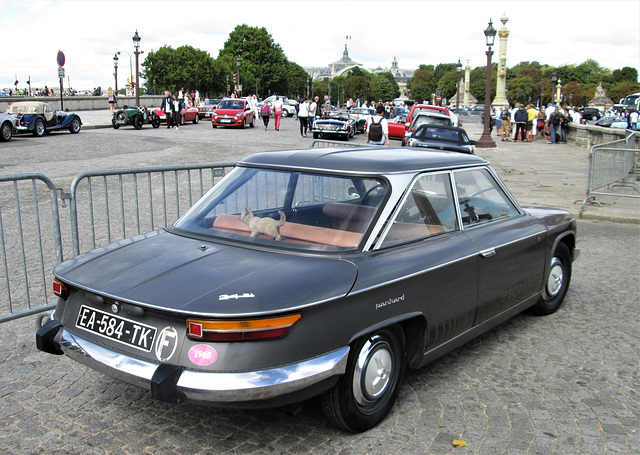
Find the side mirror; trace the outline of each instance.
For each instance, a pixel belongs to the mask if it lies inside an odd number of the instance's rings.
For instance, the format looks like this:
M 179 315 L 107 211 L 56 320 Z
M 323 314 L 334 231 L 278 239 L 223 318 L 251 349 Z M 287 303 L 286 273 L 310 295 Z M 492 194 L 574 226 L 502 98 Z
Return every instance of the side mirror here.
M 474 147 L 477 143 L 478 142 L 474 140 L 470 140 L 469 143 L 470 145 L 474 145 Z

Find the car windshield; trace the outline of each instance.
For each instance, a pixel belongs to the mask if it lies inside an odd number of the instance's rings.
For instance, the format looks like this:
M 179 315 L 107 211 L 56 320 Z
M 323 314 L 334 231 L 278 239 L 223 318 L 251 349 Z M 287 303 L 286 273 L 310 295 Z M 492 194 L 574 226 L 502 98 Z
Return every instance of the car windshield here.
M 468 142 L 468 138 L 464 135 L 461 135 L 458 131 L 444 128 L 420 126 L 415 132 L 413 136 L 415 138 L 425 140 L 433 140 L 457 143 L 464 143 Z
M 438 115 L 420 115 L 415 118 L 413 125 L 413 128 L 417 128 L 421 125 L 430 125 L 449 126 L 453 125 L 449 117 L 442 116 Z
M 181 231 L 201 237 L 205 236 L 299 250 L 336 251 L 357 249 L 387 194 L 387 184 L 381 179 L 287 171 L 237 167 L 189 210 L 173 227 Z
M 218 104 L 217 108 L 222 109 L 231 109 L 240 110 L 244 109 L 244 102 L 240 100 L 223 100 Z

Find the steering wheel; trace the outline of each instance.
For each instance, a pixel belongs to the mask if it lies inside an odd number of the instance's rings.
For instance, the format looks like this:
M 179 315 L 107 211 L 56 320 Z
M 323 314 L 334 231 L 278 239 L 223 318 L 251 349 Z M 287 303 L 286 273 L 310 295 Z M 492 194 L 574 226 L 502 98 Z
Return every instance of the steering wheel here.
M 477 191 L 473 193 L 469 196 L 468 196 L 469 198 L 474 197 L 480 194 L 484 193 L 493 189 L 494 189 L 493 187 L 489 187 Z
M 368 190 L 366 192 L 362 198 L 362 205 L 368 205 L 366 202 L 369 196 L 375 191 L 385 190 L 385 186 L 381 184 L 377 184 Z

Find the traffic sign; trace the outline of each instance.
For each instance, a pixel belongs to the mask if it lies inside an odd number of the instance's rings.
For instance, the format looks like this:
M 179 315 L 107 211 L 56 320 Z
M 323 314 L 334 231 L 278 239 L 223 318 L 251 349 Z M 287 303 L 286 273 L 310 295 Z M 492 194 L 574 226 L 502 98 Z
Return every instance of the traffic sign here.
M 65 77 L 65 70 L 61 65 L 58 69 L 58 76 L 61 80 L 62 79 Z
M 436 100 L 437 98 L 437 101 L 441 101 L 441 96 L 437 96 Z
M 65 56 L 63 52 L 62 51 L 58 51 L 57 56 L 57 62 L 60 67 L 63 67 L 65 63 Z

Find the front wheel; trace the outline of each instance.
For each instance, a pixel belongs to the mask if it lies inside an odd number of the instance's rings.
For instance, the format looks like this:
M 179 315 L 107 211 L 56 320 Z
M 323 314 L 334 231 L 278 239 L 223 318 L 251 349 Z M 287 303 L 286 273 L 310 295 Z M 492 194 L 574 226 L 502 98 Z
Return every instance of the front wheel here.
M 253 128 L 255 127 L 255 115 L 252 119 L 251 124 L 250 122 L 250 127 Z
M 196 124 L 200 123 L 199 122 L 199 116 L 197 115 L 196 114 L 193 120 L 193 123 Z
M 559 243 L 553 255 L 544 289 L 539 299 L 531 309 L 532 314 L 541 316 L 551 314 L 558 310 L 562 303 L 565 297 L 569 287 L 571 275 L 571 257 L 569 249 L 564 243 Z
M 319 135 L 319 133 L 315 133 L 314 131 L 313 136 L 313 138 L 316 139 L 318 139 Z
M 79 118 L 74 118 L 69 128 L 70 133 L 75 134 L 79 133 L 81 129 L 81 123 Z
M 346 431 L 355 432 L 364 431 L 376 425 L 386 416 L 393 406 L 398 394 L 405 368 L 404 347 L 404 337 L 401 329 L 392 327 L 380 330 L 369 336 L 361 338 L 354 343 L 350 352 L 345 374 L 340 379 L 334 388 L 325 393 L 321 398 L 323 410 L 328 419 Z

